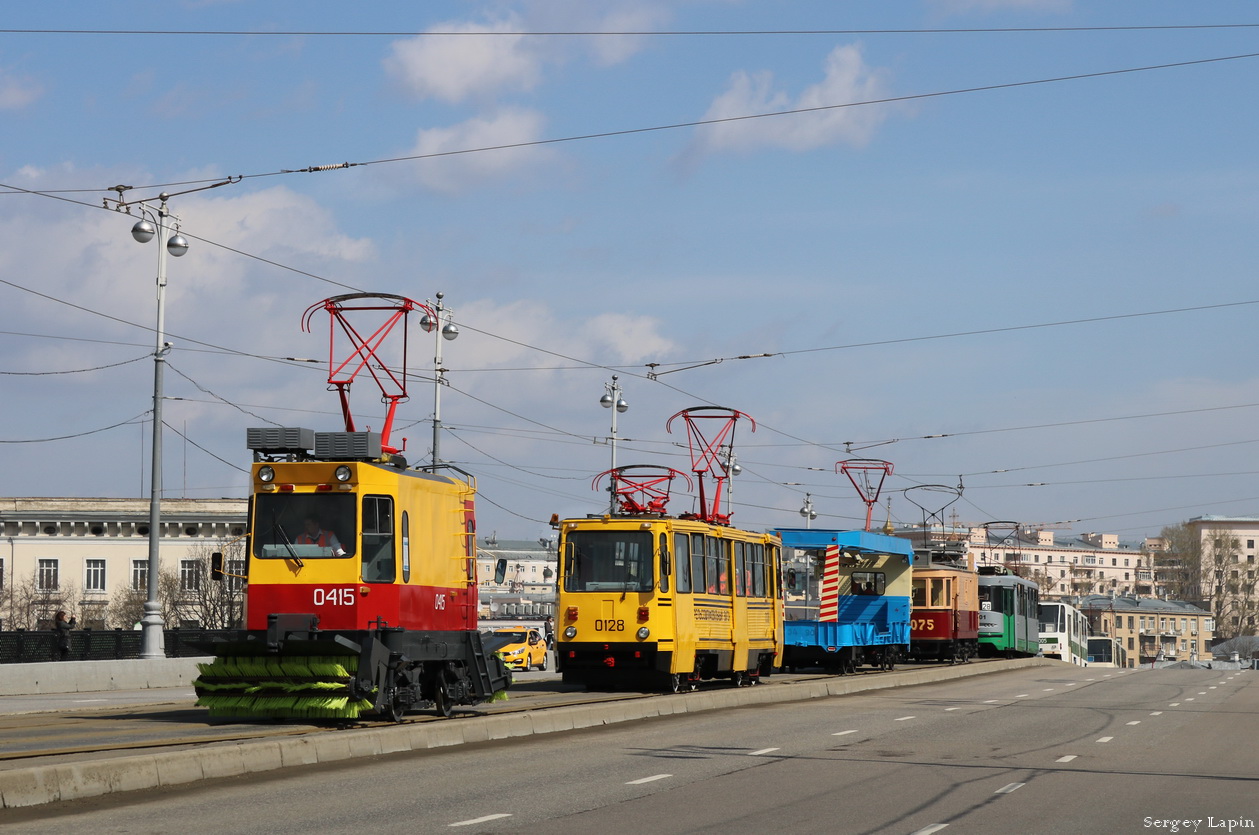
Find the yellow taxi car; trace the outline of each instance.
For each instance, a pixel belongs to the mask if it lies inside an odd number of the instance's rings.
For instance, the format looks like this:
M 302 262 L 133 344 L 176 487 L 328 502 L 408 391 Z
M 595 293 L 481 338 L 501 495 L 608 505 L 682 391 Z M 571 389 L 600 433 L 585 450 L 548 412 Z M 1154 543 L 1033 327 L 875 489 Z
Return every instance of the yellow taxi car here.
M 543 671 L 547 670 L 548 661 L 546 644 L 539 630 L 534 628 L 518 627 L 506 627 L 493 630 L 494 634 L 509 641 L 496 651 L 502 655 L 505 664 L 512 670 L 527 671 L 532 668 Z

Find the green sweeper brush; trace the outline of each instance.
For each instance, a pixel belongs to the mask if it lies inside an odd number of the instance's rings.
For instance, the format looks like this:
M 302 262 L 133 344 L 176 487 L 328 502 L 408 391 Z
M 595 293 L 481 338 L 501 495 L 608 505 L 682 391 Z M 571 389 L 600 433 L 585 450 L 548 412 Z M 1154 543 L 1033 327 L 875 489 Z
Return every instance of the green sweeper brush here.
M 211 716 L 259 719 L 307 719 L 336 720 L 355 719 L 374 706 L 370 700 L 352 697 L 349 691 L 352 675 L 345 662 L 357 660 L 346 657 L 225 656 L 198 665 L 201 674 L 194 683 L 198 706 L 207 707 Z

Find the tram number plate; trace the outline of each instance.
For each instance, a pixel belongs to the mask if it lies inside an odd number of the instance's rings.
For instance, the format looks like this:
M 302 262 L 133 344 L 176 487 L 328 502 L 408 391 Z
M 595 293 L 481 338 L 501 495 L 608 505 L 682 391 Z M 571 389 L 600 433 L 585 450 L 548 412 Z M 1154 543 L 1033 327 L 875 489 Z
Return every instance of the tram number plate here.
M 911 620 L 911 629 L 913 630 L 930 632 L 934 630 L 935 626 L 935 622 L 934 619 L 927 618 L 925 619 L 915 619 Z
M 594 621 L 595 631 L 600 632 L 620 632 L 625 630 L 624 620 L 614 619 L 597 619 Z
M 315 606 L 352 606 L 355 602 L 354 590 L 350 588 L 333 588 L 329 589 L 315 588 L 313 592 L 313 602 Z

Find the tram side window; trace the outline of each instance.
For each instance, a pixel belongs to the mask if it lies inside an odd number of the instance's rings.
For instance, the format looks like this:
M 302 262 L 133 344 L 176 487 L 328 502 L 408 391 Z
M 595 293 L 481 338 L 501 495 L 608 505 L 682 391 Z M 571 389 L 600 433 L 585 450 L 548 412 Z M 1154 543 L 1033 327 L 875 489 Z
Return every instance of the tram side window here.
M 852 594 L 857 595 L 882 596 L 885 592 L 885 575 L 881 572 L 853 572 L 851 584 Z
M 388 496 L 365 496 L 363 500 L 362 519 L 362 576 L 364 582 L 379 583 L 392 583 L 396 576 L 396 563 L 394 549 L 393 518 L 393 499 Z
M 661 592 L 668 592 L 670 588 L 669 578 L 670 564 L 670 557 L 668 549 L 668 535 L 661 532 L 658 538 L 659 552 L 659 569 L 660 573 L 659 588 Z
M 950 580 L 941 578 L 930 578 L 930 606 L 941 608 L 951 606 Z
M 688 534 L 674 534 L 674 548 L 675 582 L 677 593 L 688 593 L 692 592 L 691 573 L 690 538 Z
M 763 543 L 748 545 L 750 553 L 751 596 L 766 597 L 765 580 L 766 571 L 765 554 L 765 547 Z
M 729 594 L 729 556 L 728 541 L 715 537 L 706 537 L 706 572 L 707 588 L 710 593 Z
M 926 588 L 927 582 L 926 578 L 915 577 L 912 580 L 911 605 L 917 607 L 926 607 Z
M 734 555 L 733 565 L 734 569 L 734 589 L 737 596 L 747 596 L 747 584 L 748 574 L 746 562 L 746 548 L 748 544 L 741 541 L 734 541 L 733 545 Z
M 705 575 L 705 537 L 701 534 L 691 534 L 691 547 L 692 585 L 695 590 L 702 592 L 707 589 L 707 583 Z

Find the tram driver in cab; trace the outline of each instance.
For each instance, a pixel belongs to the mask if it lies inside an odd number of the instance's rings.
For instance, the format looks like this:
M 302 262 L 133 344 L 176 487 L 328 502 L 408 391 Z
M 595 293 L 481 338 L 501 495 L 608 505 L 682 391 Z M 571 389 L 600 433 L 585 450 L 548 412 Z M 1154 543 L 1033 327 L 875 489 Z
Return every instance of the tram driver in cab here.
M 335 534 L 330 530 L 325 530 L 317 516 L 309 515 L 304 518 L 304 532 L 297 537 L 296 543 L 300 545 L 315 545 L 328 550 L 332 556 L 340 557 L 346 554 Z

